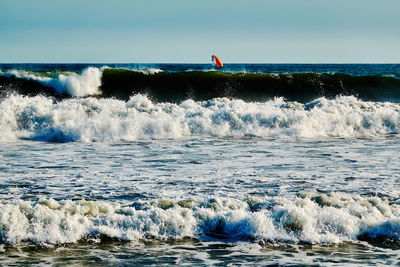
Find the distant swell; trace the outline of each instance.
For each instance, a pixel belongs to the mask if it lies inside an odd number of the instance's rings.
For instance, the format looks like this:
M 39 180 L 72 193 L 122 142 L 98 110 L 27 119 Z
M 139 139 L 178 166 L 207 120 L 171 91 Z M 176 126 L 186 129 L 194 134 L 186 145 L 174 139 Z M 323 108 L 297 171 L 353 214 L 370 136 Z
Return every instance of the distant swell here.
M 319 97 L 331 98 L 340 95 L 353 95 L 363 100 L 376 101 L 385 101 L 400 102 L 400 79 L 394 77 L 380 76 L 354 76 L 346 74 L 310 73 L 292 73 L 282 74 L 260 73 L 236 73 L 213 71 L 164 72 L 157 69 L 131 70 L 123 69 L 112 69 L 108 68 L 102 69 L 90 67 L 79 74 L 73 73 L 62 73 L 55 75 L 47 76 L 42 73 L 32 73 L 9 72 L 0 74 L 0 91 L 4 96 L 12 92 L 32 96 L 40 94 L 61 99 L 71 97 L 77 97 L 98 95 L 102 97 L 111 97 L 123 100 L 127 100 L 135 94 L 144 94 L 154 101 L 178 103 L 188 99 L 200 101 L 221 97 L 240 99 L 247 101 L 263 101 L 277 97 L 283 97 L 291 101 L 297 101 L 305 103 Z

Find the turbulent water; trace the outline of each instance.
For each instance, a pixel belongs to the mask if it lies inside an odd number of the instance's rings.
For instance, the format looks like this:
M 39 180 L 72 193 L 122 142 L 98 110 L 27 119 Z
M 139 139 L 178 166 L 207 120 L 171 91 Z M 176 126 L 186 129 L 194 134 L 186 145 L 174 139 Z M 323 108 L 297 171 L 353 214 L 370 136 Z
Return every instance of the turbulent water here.
M 0 260 L 1 264 L 86 264 L 101 263 L 107 265 L 142 264 L 249 265 L 378 265 L 399 263 L 400 235 L 400 65 L 279 65 L 227 64 L 221 72 L 202 64 L 107 64 L 0 64 L 0 240 L 2 253 Z

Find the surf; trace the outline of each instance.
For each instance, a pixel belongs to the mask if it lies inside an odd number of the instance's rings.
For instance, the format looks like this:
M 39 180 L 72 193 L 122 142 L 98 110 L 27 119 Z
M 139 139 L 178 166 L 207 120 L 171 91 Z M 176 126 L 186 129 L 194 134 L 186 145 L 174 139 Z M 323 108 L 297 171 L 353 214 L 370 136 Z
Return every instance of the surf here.
M 400 102 L 400 79 L 392 76 L 372 75 L 357 75 L 334 73 L 316 73 L 312 72 L 300 73 L 271 73 L 215 71 L 211 70 L 201 71 L 164 71 L 158 68 L 128 69 L 101 67 L 90 67 L 78 72 L 43 72 L 9 71 L 0 73 L 0 92 L 3 96 L 12 93 L 31 96 L 40 95 L 50 96 L 57 99 L 63 99 L 71 97 L 84 97 L 91 96 L 107 98 L 114 98 L 127 101 L 132 96 L 136 94 L 146 95 L 154 101 L 163 102 L 177 103 L 190 99 L 197 101 L 202 101 L 222 97 L 245 100 L 249 102 L 270 100 L 276 97 L 283 97 L 288 100 L 305 103 L 320 97 L 333 98 L 339 95 L 354 96 L 365 101 L 381 101 Z
M 19 200 L 3 201 L 0 205 L 0 242 L 4 244 L 17 244 L 22 242 L 37 244 L 64 244 L 82 242 L 99 242 L 110 240 L 128 241 L 149 240 L 178 240 L 189 238 L 205 241 L 222 240 L 235 242 L 244 241 L 262 244 L 334 244 L 361 240 L 378 243 L 382 238 L 388 242 L 399 242 L 398 233 L 400 229 L 399 206 L 386 198 L 353 196 L 341 193 L 319 194 L 303 193 L 295 197 L 270 197 L 241 199 L 223 198 L 171 200 L 166 199 L 142 200 L 135 202 L 124 202 L 73 200 L 57 200 L 43 198 L 37 201 L 27 201 Z
M 364 101 L 351 96 L 341 96 L 333 99 L 319 98 L 306 104 L 286 100 L 282 97 L 262 102 L 246 102 L 242 100 L 225 98 L 216 98 L 205 101 L 186 100 L 178 104 L 166 102 L 159 103 L 144 95 L 137 94 L 126 101 L 110 98 L 72 98 L 59 101 L 43 96 L 33 96 L 11 95 L 0 101 L 0 123 L 1 141 L 6 142 L 21 139 L 52 142 L 108 142 L 165 139 L 175 139 L 191 137 L 246 138 L 250 137 L 289 139 L 304 138 L 342 138 L 381 137 L 397 135 L 400 130 L 400 104 Z

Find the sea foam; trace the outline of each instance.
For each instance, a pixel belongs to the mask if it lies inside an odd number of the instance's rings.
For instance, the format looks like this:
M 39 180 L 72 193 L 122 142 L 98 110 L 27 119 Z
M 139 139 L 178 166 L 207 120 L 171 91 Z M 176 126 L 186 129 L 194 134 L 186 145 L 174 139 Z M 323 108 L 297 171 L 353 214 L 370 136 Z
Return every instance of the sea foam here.
M 13 70 L 6 73 L 2 73 L 2 75 L 12 75 L 16 77 L 36 81 L 46 86 L 52 87 L 57 93 L 61 94 L 65 94 L 76 97 L 80 97 L 90 95 L 95 95 L 100 94 L 99 88 L 101 84 L 101 79 L 103 68 L 101 69 L 94 67 L 87 67 L 81 74 L 73 73 L 63 73 L 59 74 L 56 78 L 38 75 L 33 72 L 29 72 L 23 71 Z
M 61 244 L 89 240 L 113 239 L 131 241 L 149 238 L 163 240 L 170 239 L 193 238 L 202 240 L 219 239 L 233 241 L 249 241 L 253 242 L 329 244 L 360 240 L 376 241 L 383 238 L 388 241 L 399 242 L 400 222 L 400 211 L 399 204 L 385 198 L 356 196 L 335 193 L 318 195 L 304 193 L 297 197 L 268 197 L 239 200 L 227 198 L 217 198 L 201 200 L 192 199 L 182 200 L 158 200 L 133 202 L 81 201 L 42 199 L 36 202 L 17 200 L 0 203 L 0 237 L 2 243 L 16 243 L 22 241 L 36 243 Z
M 400 128 L 400 105 L 395 103 L 365 102 L 352 97 L 340 97 L 330 100 L 321 97 L 308 106 L 295 102 L 288 102 L 281 98 L 259 103 L 248 103 L 241 100 L 231 100 L 224 97 L 201 102 L 188 100 L 179 104 L 167 103 L 154 103 L 144 95 L 136 95 L 126 102 L 120 100 L 87 98 L 81 99 L 69 99 L 58 102 L 43 96 L 32 97 L 11 95 L 0 102 L 0 120 L 2 141 L 10 141 L 20 138 L 26 138 L 34 140 L 63 142 L 70 141 L 129 141 L 151 139 L 164 139 L 188 137 L 227 137 L 238 138 L 255 136 L 263 138 L 333 138 L 375 137 L 398 133 Z

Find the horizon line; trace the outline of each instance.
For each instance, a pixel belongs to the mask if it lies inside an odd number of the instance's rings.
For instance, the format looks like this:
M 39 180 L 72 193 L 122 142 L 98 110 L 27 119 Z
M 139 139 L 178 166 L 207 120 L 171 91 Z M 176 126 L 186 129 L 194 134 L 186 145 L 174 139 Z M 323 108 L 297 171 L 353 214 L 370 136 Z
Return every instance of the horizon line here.
M 12 64 L 83 64 L 81 65 L 88 64 L 166 64 L 164 65 L 171 64 L 212 64 L 208 62 L 0 62 L 1 65 Z M 288 64 L 286 65 L 293 64 L 321 64 L 344 64 L 342 65 L 349 64 L 361 64 L 359 65 L 366 64 L 388 64 L 396 65 L 400 64 L 400 62 L 224 62 L 223 61 L 224 65 L 235 64 L 283 64 Z

